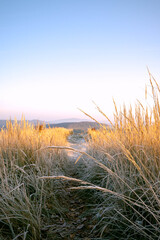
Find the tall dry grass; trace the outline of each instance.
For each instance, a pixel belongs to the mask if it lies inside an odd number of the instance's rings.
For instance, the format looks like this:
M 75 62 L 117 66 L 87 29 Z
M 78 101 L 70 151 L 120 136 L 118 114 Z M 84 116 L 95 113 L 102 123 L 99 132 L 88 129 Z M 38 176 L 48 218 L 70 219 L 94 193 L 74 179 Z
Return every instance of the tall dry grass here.
M 79 151 L 80 155 L 84 155 L 85 163 L 78 168 L 80 172 L 75 171 L 73 177 L 69 174 L 70 168 L 67 164 L 67 156 L 63 150 L 75 151 L 74 149 L 67 146 L 67 137 L 71 132 L 65 129 L 49 129 L 35 128 L 27 123 L 23 119 L 19 125 L 16 121 L 13 125 L 9 120 L 6 129 L 2 129 L 0 133 L 0 239 L 34 239 L 54 239 L 54 231 L 52 227 L 56 225 L 56 212 L 62 216 L 65 211 L 63 208 L 64 194 L 63 181 L 59 182 L 59 178 L 68 181 L 72 181 L 81 185 L 76 188 L 73 184 L 69 187 L 73 190 L 83 190 L 91 200 L 90 205 L 95 206 L 92 210 L 93 216 L 89 215 L 88 221 L 95 223 L 92 232 L 92 236 L 99 236 L 100 239 L 158 240 L 160 235 L 160 136 L 160 108 L 159 99 L 160 87 L 149 72 L 153 103 L 152 107 L 144 106 L 139 102 L 133 107 L 132 105 L 128 110 L 125 105 L 119 111 L 114 101 L 115 110 L 114 119 L 112 123 L 102 110 L 97 106 L 98 111 L 110 122 L 110 126 L 108 127 L 101 125 L 99 130 L 89 130 L 88 147 L 88 152 L 86 153 Z M 88 206 L 87 205 L 83 214 L 87 216 L 87 212 Z M 75 178 L 80 176 L 82 180 Z M 51 231 L 45 230 L 51 227 Z M 147 99 L 147 88 L 146 90 L 146 101 Z M 80 157 L 76 160 L 80 162 Z M 70 175 L 66 178 L 64 175 Z
M 42 151 L 38 151 L 39 149 L 47 147 L 52 145 L 57 146 L 61 145 L 63 146 L 67 145 L 67 137 L 71 132 L 72 131 L 64 128 L 45 128 L 45 127 L 41 130 L 33 125 L 31 125 L 22 118 L 21 123 L 17 123 L 16 119 L 13 125 L 11 121 L 7 121 L 6 125 L 6 129 L 1 129 L 0 134 L 0 153 L 2 156 L 2 158 L 7 158 L 7 162 L 8 161 L 12 164 L 16 163 L 20 165 L 26 164 L 28 160 L 29 162 L 30 163 L 34 163 L 38 161 L 42 158 L 44 153 Z M 60 152 L 59 155 L 61 154 Z
M 31 239 L 36 240 L 41 239 L 46 236 L 45 227 L 48 225 L 53 224 L 56 214 L 61 214 L 63 209 L 62 204 L 60 204 L 62 196 L 62 191 L 64 195 L 63 184 L 58 183 L 46 182 L 39 180 L 39 177 L 43 175 L 64 174 L 66 168 L 67 170 L 67 156 L 65 152 L 51 151 L 45 148 L 52 145 L 58 146 L 61 145 L 67 145 L 67 137 L 71 132 L 71 130 L 55 128 L 45 128 L 41 130 L 40 129 L 28 124 L 23 118 L 21 123 L 14 122 L 13 125 L 10 120 L 7 123 L 6 129 L 1 129 L 0 134 L 0 239 Z
M 101 236 L 109 236 L 115 239 L 159 239 L 160 233 L 160 105 L 159 101 L 160 87 L 151 74 L 149 73 L 152 93 L 153 103 L 152 108 L 144 107 L 139 101 L 134 108 L 131 105 L 128 111 L 125 105 L 119 111 L 114 101 L 115 110 L 114 121 L 107 129 L 104 125 L 97 131 L 89 129 L 89 154 L 96 159 L 94 162 L 88 161 L 88 167 L 85 173 L 85 179 L 93 183 L 97 186 L 103 187 L 102 192 L 106 192 L 106 196 L 96 208 L 96 216 L 98 216 L 99 222 L 94 228 L 101 229 Z M 96 108 L 105 116 L 101 109 L 98 107 Z M 112 190 L 110 194 L 106 190 Z

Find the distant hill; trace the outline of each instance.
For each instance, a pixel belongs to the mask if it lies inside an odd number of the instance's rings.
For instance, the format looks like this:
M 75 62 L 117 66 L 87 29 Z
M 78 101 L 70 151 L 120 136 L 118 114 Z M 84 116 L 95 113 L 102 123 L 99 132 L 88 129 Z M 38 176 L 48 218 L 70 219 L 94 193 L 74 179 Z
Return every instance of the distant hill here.
M 0 128 L 4 127 L 2 126 L 6 127 L 6 120 L 0 120 Z
M 55 124 L 52 124 L 48 125 L 47 123 L 46 127 L 49 127 L 50 125 L 51 128 L 56 127 L 61 127 L 69 129 L 74 129 L 87 130 L 89 128 L 96 128 L 96 129 L 100 127 L 98 123 L 86 121 L 82 122 L 67 122 Z
M 86 119 L 74 118 L 69 118 L 65 119 L 60 119 L 52 121 L 46 121 L 46 123 L 51 124 L 55 124 L 64 123 L 68 122 L 66 123 L 70 123 L 75 122 L 73 123 L 78 122 L 82 122 L 86 121 L 84 122 L 88 121 Z
M 42 124 L 44 123 L 44 121 L 36 120 L 28 120 L 28 123 L 35 125 L 37 125 L 37 123 Z M 4 127 L 5 129 L 6 127 L 6 121 L 8 120 L 0 120 L 0 128 Z M 14 121 L 14 120 L 10 120 L 12 123 L 13 125 Z M 18 120 L 16 121 L 19 123 L 22 121 Z
M 50 121 L 44 121 L 36 119 L 30 120 L 25 120 L 27 121 L 31 124 L 36 125 L 39 123 L 39 124 L 43 124 L 44 123 L 52 125 L 53 124 L 67 123 L 78 122 L 82 122 L 86 121 L 84 122 L 88 121 L 86 119 L 72 118 L 68 118 L 66 119 L 62 119 Z M 0 120 L 0 128 L 4 127 L 2 126 L 6 127 L 6 121 L 8 120 Z M 17 120 L 18 123 L 22 121 L 21 120 Z M 14 120 L 11 120 L 12 123 L 14 123 Z
M 83 121 L 83 120 L 80 122 L 73 122 L 75 121 L 71 122 L 67 122 L 53 123 L 55 124 L 51 123 L 52 124 L 46 123 L 46 125 L 47 129 L 50 125 L 51 128 L 56 127 L 61 127 L 69 129 L 75 129 L 84 130 L 84 131 L 88 129 L 89 128 L 97 128 L 95 129 L 99 128 L 99 124 L 96 124 L 98 123 L 91 121 L 93 122 L 89 121 Z M 44 123 L 44 121 L 34 120 L 30 120 L 28 121 L 30 124 L 37 125 L 37 123 L 42 124 Z M 6 120 L 0 120 L 0 128 L 4 127 L 5 129 L 6 127 Z M 14 120 L 11 120 L 12 123 L 14 123 Z M 21 121 L 17 121 L 18 123 Z

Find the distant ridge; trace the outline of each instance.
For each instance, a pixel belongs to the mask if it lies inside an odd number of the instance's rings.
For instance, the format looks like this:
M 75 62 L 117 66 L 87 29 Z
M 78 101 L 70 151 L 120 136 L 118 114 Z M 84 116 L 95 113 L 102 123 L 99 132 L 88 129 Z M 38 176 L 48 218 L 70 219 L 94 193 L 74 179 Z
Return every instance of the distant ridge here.
M 46 125 L 47 128 L 52 127 L 50 128 L 57 127 L 61 127 L 69 129 L 75 129 L 84 130 L 84 131 L 88 129 L 89 128 L 94 128 L 96 129 L 100 127 L 101 126 L 97 123 L 92 121 L 82 121 L 84 120 L 75 122 L 74 121 L 72 122 L 67 122 L 53 123 L 49 124 L 51 123 L 46 123 L 44 121 L 36 120 L 30 120 L 28 121 L 30 124 L 37 125 L 37 123 L 41 124 L 45 123 Z M 0 120 L 0 128 L 4 127 L 5 129 L 6 127 L 6 120 Z M 14 123 L 14 120 L 11 120 L 12 123 Z M 21 120 L 16 121 L 19 123 L 20 121 Z M 104 125 L 108 126 L 105 124 L 104 124 Z
M 37 123 L 41 124 L 45 123 L 45 121 L 37 120 L 36 119 L 34 120 L 26 120 L 26 123 L 28 121 L 29 124 L 37 125 Z M 6 127 L 6 121 L 9 121 L 7 120 L 0 120 L 0 128 L 4 127 L 5 129 Z M 22 120 L 17 120 L 17 123 L 20 123 L 21 121 Z M 14 121 L 14 120 L 8 120 L 12 122 L 13 125 Z
M 100 125 L 98 123 L 94 122 L 86 121 L 82 121 L 84 122 L 67 122 L 55 124 L 47 124 L 46 127 L 49 127 L 50 125 L 51 128 L 56 127 L 61 127 L 69 129 L 86 130 L 89 128 L 94 128 L 96 129 L 100 127 Z M 105 125 L 107 126 L 108 125 L 104 124 Z
M 35 125 L 39 124 L 37 123 L 41 124 L 45 123 L 46 124 L 51 124 L 49 125 L 53 124 L 68 123 L 84 122 L 92 122 L 92 120 L 89 120 L 89 121 L 85 119 L 73 118 L 69 118 L 65 119 L 61 119 L 50 121 L 44 121 L 37 119 L 29 120 L 25 120 L 29 122 L 28 123 Z M 14 122 L 14 120 L 9 120 L 10 119 L 6 120 L 0 120 L 0 128 L 4 127 L 2 126 L 6 127 L 6 121 L 8 121 L 8 120 L 12 122 L 13 124 Z M 18 123 L 22 121 L 21 120 L 17 120 Z
M 51 124 L 55 124 L 64 123 L 68 122 L 66 123 L 70 123 L 75 122 L 73 123 L 78 122 L 90 122 L 90 119 L 89 121 L 85 119 L 73 118 L 68 118 L 66 119 L 60 119 L 52 121 L 46 121 L 46 123 Z

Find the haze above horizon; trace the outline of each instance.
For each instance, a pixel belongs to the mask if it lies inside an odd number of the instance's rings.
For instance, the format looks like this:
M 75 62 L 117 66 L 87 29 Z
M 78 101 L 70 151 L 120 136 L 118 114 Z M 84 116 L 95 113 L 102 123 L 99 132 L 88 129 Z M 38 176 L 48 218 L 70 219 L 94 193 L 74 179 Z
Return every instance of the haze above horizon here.
M 78 108 L 79 108 L 92 115 L 99 120 L 103 119 L 95 109 L 95 105 L 92 102 L 93 99 L 104 111 L 110 118 L 114 108 L 112 101 L 112 96 L 119 105 L 124 103 L 129 104 L 135 102 L 137 98 L 142 101 L 144 100 L 144 94 L 145 84 L 149 84 L 146 64 L 158 82 L 160 82 L 160 72 L 159 68 L 160 64 L 160 0 L 134 0 L 129 1 L 125 0 L 120 1 L 116 0 L 111 1 L 99 0 L 55 0 L 51 1 L 33 0 L 24 1 L 16 0 L 0 0 L 0 58 L 0 119 L 7 119 L 16 117 L 20 119 L 23 113 L 28 120 L 37 119 L 48 121 L 60 119 L 73 118 L 87 118 Z

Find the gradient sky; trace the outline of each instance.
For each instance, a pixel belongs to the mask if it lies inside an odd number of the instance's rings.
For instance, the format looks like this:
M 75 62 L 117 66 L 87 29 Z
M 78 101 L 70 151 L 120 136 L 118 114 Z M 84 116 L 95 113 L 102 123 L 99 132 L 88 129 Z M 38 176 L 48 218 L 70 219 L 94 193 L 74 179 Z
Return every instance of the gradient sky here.
M 23 112 L 27 120 L 28 119 L 55 120 L 56 119 L 77 117 L 84 118 L 86 117 L 76 108 L 80 108 L 98 119 L 102 117 L 96 111 L 92 101 L 93 100 L 101 107 L 108 116 L 111 116 L 113 109 L 112 96 L 118 104 L 128 103 L 133 103 L 137 98 L 143 101 L 145 85 L 149 83 L 146 65 L 148 67 L 159 83 L 160 79 L 160 0 L 42 0 L 0 0 L 0 119 L 13 118 L 15 117 L 20 118 Z

